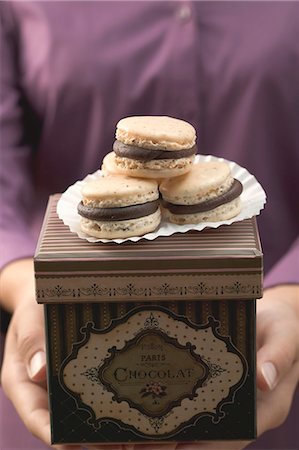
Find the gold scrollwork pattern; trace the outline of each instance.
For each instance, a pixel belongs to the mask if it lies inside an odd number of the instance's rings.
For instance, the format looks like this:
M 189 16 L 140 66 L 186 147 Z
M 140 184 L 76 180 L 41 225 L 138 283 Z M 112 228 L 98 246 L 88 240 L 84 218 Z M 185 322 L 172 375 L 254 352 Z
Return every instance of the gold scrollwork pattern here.
M 237 279 L 231 275 L 224 275 L 212 276 L 210 274 L 202 276 L 200 281 L 192 283 L 192 276 L 176 276 L 167 277 L 168 281 L 159 282 L 158 276 L 137 277 L 128 282 L 129 277 L 104 277 L 99 281 L 95 281 L 86 277 L 60 277 L 58 283 L 58 278 L 44 277 L 37 280 L 37 298 L 40 303 L 54 302 L 58 299 L 59 301 L 63 300 L 69 302 L 76 299 L 83 302 L 90 301 L 110 299 L 117 300 L 130 299 L 134 300 L 143 299 L 176 299 L 180 298 L 191 299 L 248 298 L 255 299 L 261 297 L 261 286 L 256 280 L 255 276 L 244 274 Z

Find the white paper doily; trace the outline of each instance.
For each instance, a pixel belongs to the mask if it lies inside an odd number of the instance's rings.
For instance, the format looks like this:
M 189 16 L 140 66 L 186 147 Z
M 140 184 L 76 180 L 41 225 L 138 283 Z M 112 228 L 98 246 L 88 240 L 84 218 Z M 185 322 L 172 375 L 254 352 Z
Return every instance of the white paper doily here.
M 241 195 L 242 208 L 240 213 L 232 219 L 216 222 L 203 222 L 196 224 L 190 224 L 178 225 L 162 221 L 158 229 L 154 232 L 148 233 L 142 236 L 131 237 L 124 239 L 100 239 L 89 236 L 82 231 L 80 227 L 80 217 L 77 211 L 77 206 L 82 199 L 81 190 L 83 185 L 87 182 L 95 180 L 103 175 L 100 170 L 92 174 L 88 175 L 82 180 L 78 181 L 69 187 L 62 195 L 57 204 L 57 212 L 60 219 L 69 227 L 70 231 L 76 233 L 79 238 L 92 242 L 109 242 L 122 243 L 126 241 L 131 241 L 136 242 L 142 239 L 152 240 L 160 236 L 169 236 L 175 233 L 184 233 L 191 230 L 201 231 L 206 228 L 217 228 L 222 225 L 229 225 L 233 223 L 259 215 L 266 202 L 266 194 L 259 182 L 244 168 L 231 161 L 225 159 L 212 156 L 196 155 L 195 162 L 219 161 L 228 163 L 233 177 L 239 180 L 243 186 L 243 191 Z

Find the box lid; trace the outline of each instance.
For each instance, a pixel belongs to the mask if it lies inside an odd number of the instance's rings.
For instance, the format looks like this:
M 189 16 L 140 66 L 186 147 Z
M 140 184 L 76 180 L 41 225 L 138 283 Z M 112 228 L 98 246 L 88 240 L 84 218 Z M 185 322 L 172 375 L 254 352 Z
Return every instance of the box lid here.
M 60 194 L 50 197 L 34 259 L 36 280 L 37 302 L 42 303 L 117 301 L 160 301 L 185 300 L 254 299 L 262 296 L 262 252 L 255 218 L 214 229 L 206 229 L 200 232 L 179 233 L 166 237 L 160 237 L 152 241 L 142 240 L 135 243 L 129 241 L 122 244 L 110 243 L 89 243 L 70 231 L 57 216 L 56 207 Z

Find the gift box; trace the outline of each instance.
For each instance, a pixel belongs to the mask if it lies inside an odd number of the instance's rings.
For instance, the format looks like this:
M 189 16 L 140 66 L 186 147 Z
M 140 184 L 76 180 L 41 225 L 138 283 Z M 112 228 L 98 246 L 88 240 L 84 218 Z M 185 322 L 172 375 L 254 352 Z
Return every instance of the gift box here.
M 137 242 L 112 243 L 91 243 L 79 238 L 57 217 L 56 208 L 59 194 L 50 198 L 35 256 L 36 295 L 38 302 L 44 304 L 46 331 L 48 385 L 52 440 L 52 444 L 79 443 L 142 443 L 214 440 L 250 440 L 256 437 L 255 301 L 262 296 L 262 252 L 255 218 L 212 229 L 179 233 L 149 241 L 143 239 Z

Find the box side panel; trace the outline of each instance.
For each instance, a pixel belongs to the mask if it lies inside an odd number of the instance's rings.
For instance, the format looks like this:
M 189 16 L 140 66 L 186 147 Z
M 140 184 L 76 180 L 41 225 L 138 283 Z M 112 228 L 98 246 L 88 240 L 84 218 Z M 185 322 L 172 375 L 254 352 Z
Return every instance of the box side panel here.
M 51 305 L 46 305 L 48 358 L 49 391 L 51 414 L 52 437 L 53 443 L 79 443 L 177 441 L 253 439 L 256 433 L 255 402 L 255 301 L 219 300 L 215 301 L 183 301 L 163 302 L 163 307 L 156 302 L 146 304 L 133 302 L 119 303 L 98 303 Z M 125 423 L 127 414 L 122 414 L 116 421 L 110 417 L 107 408 L 99 421 L 99 412 L 104 411 L 104 407 L 99 406 L 110 392 L 106 387 L 101 391 L 98 375 L 99 361 L 97 356 L 103 347 L 107 345 L 107 354 L 112 354 L 113 342 L 117 345 L 119 338 L 126 342 L 133 341 L 147 321 L 157 334 L 158 325 L 154 323 L 157 317 L 164 320 L 162 328 L 167 336 L 178 336 L 175 331 L 170 329 L 174 322 L 174 328 L 187 329 L 181 333 L 180 342 L 199 353 L 205 363 L 209 366 L 210 374 L 190 403 L 188 399 L 183 400 L 177 407 L 165 414 L 166 420 L 160 426 L 157 419 L 148 418 L 149 427 L 148 431 L 136 428 L 134 421 Z M 174 428 L 161 434 L 162 427 L 182 413 L 182 405 L 187 401 L 189 411 L 194 401 L 201 412 Z M 242 380 L 221 394 L 222 387 L 221 382 L 237 376 L 240 366 L 234 366 L 231 358 L 242 360 Z M 215 395 L 226 397 L 215 408 L 210 409 L 204 404 L 213 402 Z M 132 418 L 143 420 L 144 416 L 134 408 L 129 409 Z M 128 408 L 128 401 L 119 401 L 116 409 Z M 215 339 L 206 342 L 205 333 L 209 333 L 212 329 Z M 88 383 L 91 390 L 87 401 L 83 390 Z M 221 355 L 222 351 L 227 353 L 230 362 L 224 362 Z M 143 318 L 146 313 L 147 320 L 134 323 L 139 317 Z M 98 346 L 91 348 L 91 342 L 100 342 Z M 122 330 L 119 337 L 115 334 L 118 329 Z M 215 355 L 216 350 L 221 353 Z M 207 391 L 209 396 L 205 398 Z
M 113 243 L 91 243 L 79 238 L 57 217 L 56 206 L 59 195 L 50 199 L 35 257 L 35 267 L 37 294 L 37 300 L 41 303 L 113 301 L 150 300 L 175 300 L 181 296 L 189 300 L 195 300 L 200 297 L 209 300 L 235 296 L 235 298 L 257 298 L 261 296 L 262 257 L 255 220 L 251 219 L 214 229 L 206 229 L 201 232 L 177 233 L 171 236 L 160 237 L 152 241 L 141 240 L 137 243 L 125 242 L 120 245 Z M 171 289 L 165 289 L 166 284 L 171 284 Z

